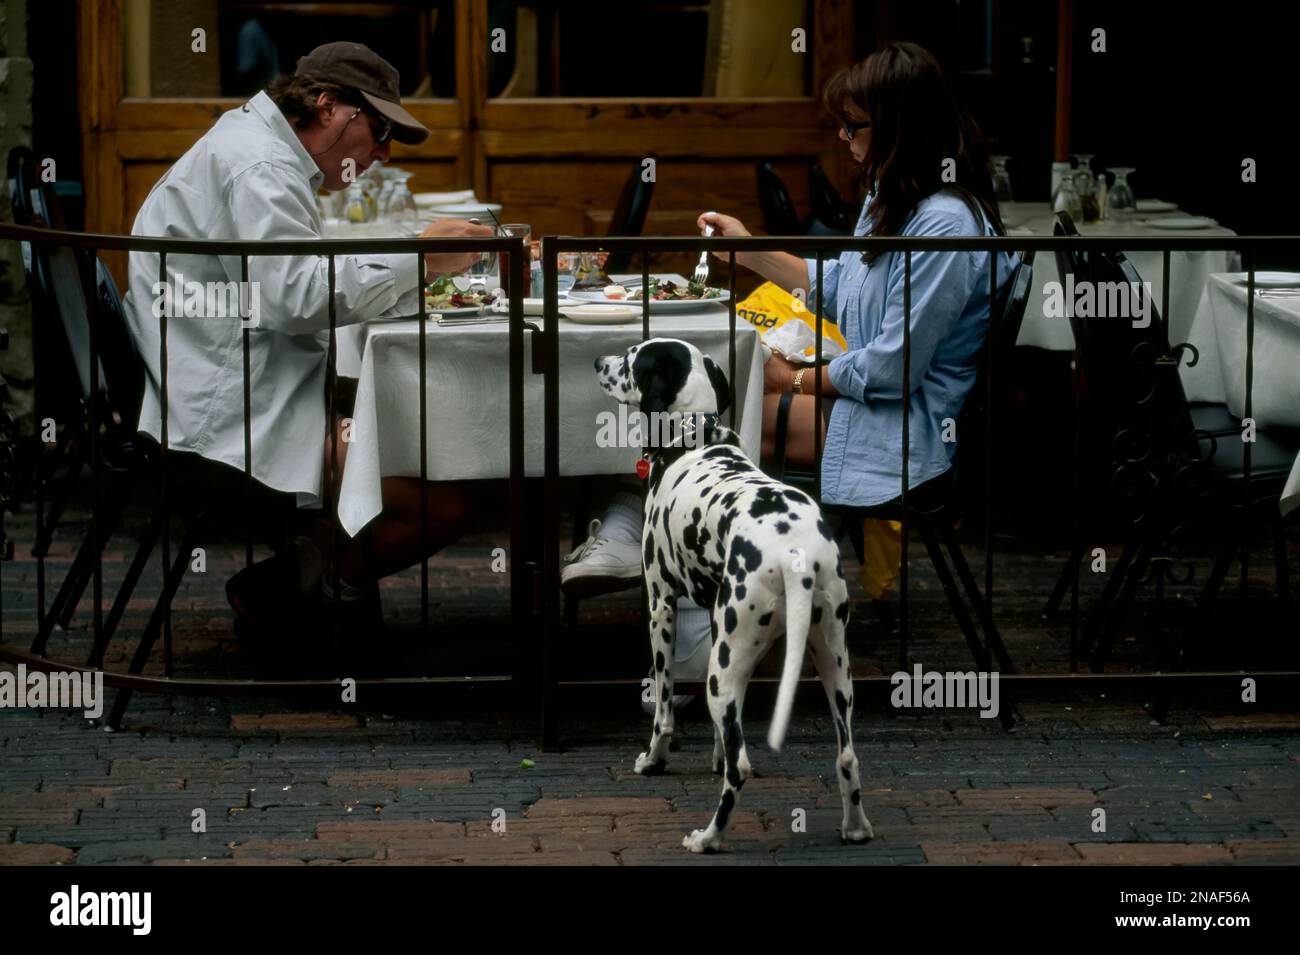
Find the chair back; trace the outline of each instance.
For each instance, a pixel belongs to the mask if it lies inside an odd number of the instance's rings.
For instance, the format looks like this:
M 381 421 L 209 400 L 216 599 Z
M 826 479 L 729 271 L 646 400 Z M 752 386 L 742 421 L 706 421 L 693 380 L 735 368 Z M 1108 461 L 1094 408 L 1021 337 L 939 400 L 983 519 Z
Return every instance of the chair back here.
M 845 202 L 820 163 L 814 162 L 809 168 L 809 182 L 810 198 L 813 222 L 818 224 L 825 230 L 822 234 L 852 234 L 857 221 L 858 209 L 853 204 Z M 809 234 L 819 234 L 809 228 Z
M 770 161 L 764 160 L 757 164 L 756 173 L 758 197 L 764 220 L 764 228 L 769 235 L 799 235 L 802 231 L 799 216 L 789 192 L 780 176 L 773 170 Z
M 624 185 L 612 216 L 607 235 L 613 237 L 634 237 L 641 236 L 651 203 L 655 184 L 652 178 L 648 182 L 643 174 L 642 163 L 639 159 L 634 165 Z M 611 253 L 606 263 L 605 270 L 609 274 L 626 271 L 632 258 L 631 253 Z
M 84 415 L 92 399 L 91 374 L 91 321 L 95 322 L 99 385 L 97 397 L 100 419 L 119 445 L 128 441 L 137 424 L 144 387 L 144 369 L 130 336 L 119 291 L 109 271 L 92 252 L 64 246 L 25 243 L 23 260 L 36 323 L 35 374 L 42 397 L 38 413 L 64 420 Z M 31 152 L 21 147 L 11 151 L 8 162 L 11 198 L 19 224 L 56 229 L 63 228 L 62 214 L 49 183 L 40 181 Z M 86 303 L 86 277 L 91 276 L 96 300 Z M 76 380 L 75 391 L 64 386 Z M 72 396 L 79 393 L 80 404 Z
M 984 481 L 984 462 L 992 440 L 994 460 L 1000 460 L 996 438 L 994 427 L 1005 428 L 1014 388 L 1011 371 L 1015 348 L 1033 285 L 1034 252 L 1021 253 L 1008 281 L 1001 286 L 996 301 L 991 305 L 989 333 L 980 355 L 976 380 L 964 404 L 957 424 L 958 446 L 956 468 L 956 491 L 965 511 L 977 513 L 979 509 L 971 506 L 990 492 Z M 992 360 L 992 385 L 990 390 L 990 351 Z

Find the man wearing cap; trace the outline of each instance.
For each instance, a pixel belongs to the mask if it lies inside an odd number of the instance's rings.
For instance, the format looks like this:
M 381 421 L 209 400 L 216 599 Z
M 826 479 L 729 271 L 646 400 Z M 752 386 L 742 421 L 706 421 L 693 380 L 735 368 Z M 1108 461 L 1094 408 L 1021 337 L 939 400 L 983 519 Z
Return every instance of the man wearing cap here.
M 328 258 L 324 256 L 249 256 L 242 322 L 223 313 L 200 316 L 163 296 L 157 254 L 132 252 L 130 258 L 126 316 L 147 372 L 139 429 L 161 441 L 161 312 L 167 312 L 168 445 L 236 469 L 228 474 L 237 479 L 245 467 L 243 325 L 248 325 L 252 475 L 264 488 L 295 495 L 299 507 L 323 504 L 328 436 L 338 434 L 338 422 L 327 428 L 325 394 L 329 333 Z M 317 48 L 299 61 L 295 72 L 225 115 L 169 169 L 147 196 L 132 229 L 134 235 L 243 240 L 316 239 L 324 234 L 315 193 L 342 190 L 374 162 L 388 160 L 390 140 L 417 145 L 430 131 L 400 105 L 397 69 L 362 44 L 336 41 Z M 321 558 L 332 528 L 325 526 L 231 580 L 226 591 L 237 611 L 252 613 L 293 593 L 320 594 L 322 577 L 352 602 L 375 590 L 375 580 L 409 566 L 463 533 L 472 509 L 471 491 L 462 485 L 392 477 L 383 481 L 385 512 L 371 524 L 372 552 L 364 556 L 357 540 L 346 543 L 332 569 Z M 418 264 L 415 255 L 336 255 L 334 308 L 337 327 L 419 311 Z M 166 288 L 220 287 L 242 280 L 239 256 L 168 255 Z M 425 256 L 427 279 L 468 268 L 475 254 L 432 253 Z M 445 219 L 426 228 L 424 236 L 491 236 L 491 229 L 472 223 Z M 429 535 L 421 540 L 421 501 L 427 508 Z M 337 442 L 340 467 L 347 445 Z

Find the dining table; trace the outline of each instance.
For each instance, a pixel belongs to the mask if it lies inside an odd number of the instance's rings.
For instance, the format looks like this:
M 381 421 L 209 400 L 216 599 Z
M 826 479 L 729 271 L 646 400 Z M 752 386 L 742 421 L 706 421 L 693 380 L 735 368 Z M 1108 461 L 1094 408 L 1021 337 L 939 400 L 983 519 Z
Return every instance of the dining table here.
M 1247 355 L 1247 273 L 1231 272 L 1210 275 L 1193 316 L 1189 339 L 1197 348 L 1194 365 L 1190 354 L 1183 354 L 1179 372 L 1189 401 L 1223 403 L 1237 420 L 1246 416 L 1247 366 L 1252 365 L 1250 388 L 1250 416 L 1260 430 L 1278 429 L 1300 433 L 1300 273 L 1257 273 L 1253 313 L 1253 345 Z M 1300 456 L 1298 452 L 1282 495 L 1281 510 L 1284 515 L 1300 508 Z
M 353 537 L 382 510 L 381 480 L 391 476 L 420 477 L 420 319 L 411 318 L 368 322 L 339 329 L 338 374 L 358 379 L 349 437 L 349 448 L 341 480 L 338 512 L 341 526 Z M 426 479 L 436 481 L 506 478 L 510 475 L 508 322 L 504 313 L 493 321 L 465 324 L 425 319 Z M 561 476 L 634 474 L 641 449 L 608 437 L 626 435 L 632 410 L 614 401 L 600 387 L 592 363 L 597 356 L 617 355 L 644 339 L 641 317 L 608 324 L 589 324 L 565 317 L 563 300 L 558 332 L 559 458 Z M 756 461 L 761 443 L 764 357 L 756 328 L 739 317 L 735 321 L 735 426 L 743 450 Z M 678 338 L 692 343 L 725 371 L 729 368 L 731 319 L 725 304 L 693 302 L 694 308 L 651 312 L 650 336 Z M 542 376 L 529 373 L 534 335 L 524 335 L 524 472 L 531 477 L 543 475 Z M 612 276 L 614 281 L 632 281 L 632 277 Z M 540 316 L 525 319 L 540 326 Z
M 1234 266 L 1234 254 L 1226 251 L 1179 251 L 1170 253 L 1170 288 L 1169 315 L 1164 316 L 1172 343 L 1187 340 L 1200 296 L 1211 274 L 1225 272 Z M 1073 351 L 1074 342 L 1068 318 L 1045 316 L 1048 283 L 1059 283 L 1061 279 L 1054 256 L 1040 252 L 1033 261 L 1033 283 L 1017 344 L 1057 351 Z M 1204 221 L 1195 228 L 1170 228 L 1169 223 L 1195 224 L 1175 207 L 1160 213 L 1135 213 L 1091 223 L 1075 221 L 1080 236 L 1119 237 L 1158 237 L 1219 238 L 1236 235 L 1231 229 Z M 1009 236 L 1052 236 L 1055 220 L 1050 204 L 1042 202 L 1004 202 L 999 207 Z M 1162 253 L 1158 251 L 1124 252 L 1141 278 L 1150 284 L 1153 301 L 1159 309 L 1164 287 Z

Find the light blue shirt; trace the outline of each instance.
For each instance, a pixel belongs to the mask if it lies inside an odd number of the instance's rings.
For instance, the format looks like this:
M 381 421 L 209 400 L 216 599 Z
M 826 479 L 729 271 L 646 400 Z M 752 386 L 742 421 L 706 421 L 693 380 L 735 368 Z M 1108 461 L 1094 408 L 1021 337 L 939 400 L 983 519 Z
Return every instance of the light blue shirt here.
M 843 399 L 835 401 L 826 437 L 822 463 L 822 500 L 829 504 L 872 506 L 899 497 L 902 471 L 904 252 L 881 253 L 869 266 L 856 251 L 823 262 L 823 314 L 837 322 L 848 349 L 829 363 L 829 378 Z M 952 435 L 965 400 L 976 379 L 981 351 L 988 330 L 990 253 L 922 251 L 911 254 L 911 330 L 909 487 L 914 487 L 949 470 L 956 452 L 956 442 L 942 440 L 948 418 Z M 977 222 L 957 194 L 943 191 L 920 202 L 901 232 L 906 236 L 973 236 L 995 234 L 987 221 Z M 998 285 L 1003 290 L 1017 260 L 1006 253 L 998 253 Z M 808 259 L 809 305 L 816 301 L 816 261 Z M 854 234 L 868 235 L 865 203 Z

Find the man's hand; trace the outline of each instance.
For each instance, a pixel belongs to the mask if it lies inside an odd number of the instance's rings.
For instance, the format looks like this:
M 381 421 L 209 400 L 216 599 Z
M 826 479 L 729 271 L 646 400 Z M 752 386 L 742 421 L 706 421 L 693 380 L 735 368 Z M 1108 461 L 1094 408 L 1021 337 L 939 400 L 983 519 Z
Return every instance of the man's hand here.
M 794 376 L 799 366 L 789 361 L 774 350 L 764 366 L 764 393 L 784 393 L 792 390 Z
M 707 212 L 700 215 L 697 220 L 697 225 L 703 234 L 705 226 L 711 224 L 714 228 L 714 235 L 722 237 L 743 237 L 751 234 L 737 218 L 715 212 Z M 715 251 L 714 255 L 722 261 L 727 261 L 729 253 Z M 745 257 L 745 253 L 738 253 L 736 257 L 737 263 L 746 264 L 742 261 Z
M 426 278 L 431 281 L 434 276 L 463 272 L 479 260 L 481 253 L 425 253 Z M 491 237 L 495 234 L 492 228 L 463 220 L 448 219 L 433 222 L 421 233 L 421 237 Z

